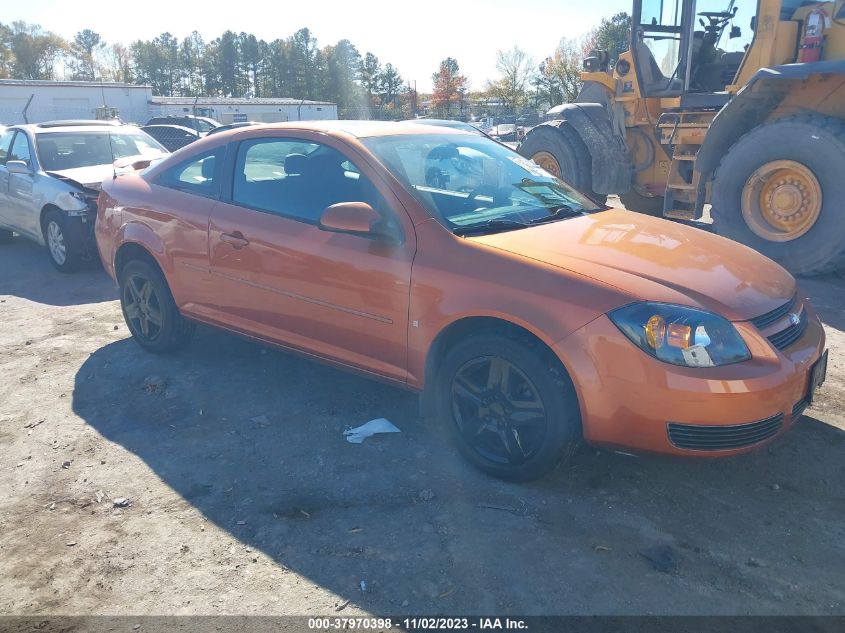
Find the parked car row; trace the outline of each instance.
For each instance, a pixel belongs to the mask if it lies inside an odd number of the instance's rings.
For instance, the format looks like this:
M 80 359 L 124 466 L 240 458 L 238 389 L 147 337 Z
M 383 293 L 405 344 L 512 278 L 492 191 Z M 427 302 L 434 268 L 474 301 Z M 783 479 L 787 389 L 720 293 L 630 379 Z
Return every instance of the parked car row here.
M 152 119 L 141 129 L 152 136 L 171 152 L 175 151 L 207 135 L 213 134 L 242 127 L 246 127 L 259 124 L 258 122 L 250 121 L 238 122 L 222 125 L 208 118 L 190 116 L 186 115 L 181 117 L 157 117 Z
M 119 287 L 122 312 L 134 340 L 153 353 L 169 352 L 188 344 L 197 323 L 221 328 L 419 392 L 422 412 L 446 424 L 460 452 L 481 471 L 509 480 L 528 480 L 544 475 L 568 457 L 579 443 L 702 458 L 736 455 L 764 445 L 785 432 L 800 418 L 827 374 L 823 326 L 789 273 L 766 257 L 735 243 L 694 228 L 600 205 L 500 143 L 464 126 L 411 122 L 324 121 L 277 125 L 248 125 L 208 134 L 171 156 L 142 130 L 129 126 L 70 122 L 10 127 L 0 138 L 0 224 L 48 246 L 54 266 L 67 271 L 90 247 L 92 227 L 101 263 Z
M 211 118 L 192 115 L 171 115 L 167 116 L 160 116 L 151 118 L 146 124 L 146 126 L 175 126 L 189 129 L 194 131 L 200 137 L 204 136 L 222 125 L 220 123 Z

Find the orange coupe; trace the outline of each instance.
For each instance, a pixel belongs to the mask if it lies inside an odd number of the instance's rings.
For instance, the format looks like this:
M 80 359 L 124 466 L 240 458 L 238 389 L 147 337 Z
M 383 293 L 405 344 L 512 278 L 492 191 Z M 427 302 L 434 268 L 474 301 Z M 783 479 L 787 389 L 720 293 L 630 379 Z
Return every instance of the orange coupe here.
M 796 423 L 826 374 L 825 336 L 820 321 L 786 270 L 753 250 L 698 229 L 597 204 L 506 147 L 482 135 L 409 123 L 327 121 L 255 126 L 209 136 L 142 170 L 104 181 L 95 232 L 105 269 L 119 284 L 123 314 L 135 340 L 153 353 L 174 350 L 189 340 L 196 322 L 212 325 L 421 392 L 421 407 L 449 424 L 461 453 L 486 473 L 514 480 L 535 479 L 556 466 L 581 439 L 596 445 L 688 456 L 725 456 L 744 452 L 770 441 Z

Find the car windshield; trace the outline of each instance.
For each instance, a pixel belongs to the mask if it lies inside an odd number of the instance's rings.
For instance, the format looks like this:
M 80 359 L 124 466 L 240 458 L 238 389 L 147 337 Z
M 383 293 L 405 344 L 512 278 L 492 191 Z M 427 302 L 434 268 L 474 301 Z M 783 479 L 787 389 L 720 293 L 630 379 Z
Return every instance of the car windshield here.
M 435 217 L 456 233 L 463 234 L 502 231 L 564 218 L 604 208 L 522 156 L 498 143 L 476 134 L 447 134 L 379 136 L 361 140 L 384 165 L 394 173 L 413 196 Z
M 58 171 L 92 166 L 112 164 L 116 159 L 131 156 L 157 157 L 168 152 L 160 144 L 147 134 L 140 132 L 96 131 L 98 132 L 55 132 L 39 134 L 36 138 L 38 157 L 44 171 Z

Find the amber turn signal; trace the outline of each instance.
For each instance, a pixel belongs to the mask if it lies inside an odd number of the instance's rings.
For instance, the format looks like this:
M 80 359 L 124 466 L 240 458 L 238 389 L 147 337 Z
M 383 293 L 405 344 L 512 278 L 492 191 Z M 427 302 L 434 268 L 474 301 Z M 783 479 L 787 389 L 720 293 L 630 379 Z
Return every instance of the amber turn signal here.
M 656 350 L 664 345 L 667 329 L 665 319 L 659 315 L 655 315 L 650 317 L 646 324 L 645 328 L 646 340 L 648 344 L 652 349 Z
M 692 330 L 689 325 L 674 323 L 667 326 L 667 341 L 668 345 L 682 349 L 686 349 L 690 347 L 690 345 Z

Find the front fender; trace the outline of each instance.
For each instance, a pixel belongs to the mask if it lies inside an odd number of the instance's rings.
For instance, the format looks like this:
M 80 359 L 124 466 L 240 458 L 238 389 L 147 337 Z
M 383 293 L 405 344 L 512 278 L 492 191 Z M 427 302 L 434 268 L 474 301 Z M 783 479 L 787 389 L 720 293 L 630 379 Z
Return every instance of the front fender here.
M 506 323 L 525 330 L 551 349 L 559 341 L 605 312 L 629 301 L 628 297 L 618 289 L 589 277 L 485 243 L 485 238 L 469 239 L 463 238 L 443 239 L 433 233 L 447 231 L 433 220 L 417 226 L 418 251 L 413 266 L 409 314 L 408 343 L 408 383 L 413 388 L 423 388 L 430 354 L 435 341 L 454 324 L 462 321 L 484 319 Z M 425 246 L 437 243 L 436 250 Z M 496 235 L 489 239 L 495 243 Z

